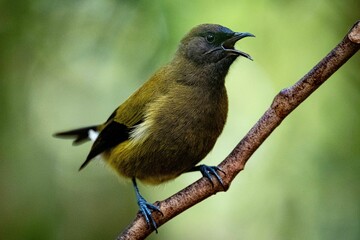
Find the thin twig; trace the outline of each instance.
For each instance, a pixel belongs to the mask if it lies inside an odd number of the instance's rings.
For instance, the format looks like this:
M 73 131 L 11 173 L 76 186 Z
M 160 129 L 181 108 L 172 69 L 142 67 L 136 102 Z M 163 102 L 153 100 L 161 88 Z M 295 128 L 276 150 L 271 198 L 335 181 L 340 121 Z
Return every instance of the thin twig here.
M 240 171 L 244 169 L 245 164 L 250 157 L 272 132 L 285 118 L 289 114 L 346 62 L 350 58 L 360 49 L 360 21 L 358 21 L 340 43 L 308 73 L 291 87 L 283 89 L 280 93 L 276 95 L 270 107 L 248 133 L 239 143 L 228 156 L 219 166 L 226 174 L 222 176 L 225 189 L 215 181 L 214 188 L 207 179 L 202 178 L 169 198 L 156 203 L 160 208 L 163 214 L 153 213 L 154 218 L 158 225 L 160 226 L 187 209 L 220 191 L 226 191 L 229 187 L 232 181 Z M 153 230 L 148 228 L 146 223 L 141 214 L 138 214 L 134 221 L 116 238 L 120 240 L 131 239 L 143 239 L 149 235 Z

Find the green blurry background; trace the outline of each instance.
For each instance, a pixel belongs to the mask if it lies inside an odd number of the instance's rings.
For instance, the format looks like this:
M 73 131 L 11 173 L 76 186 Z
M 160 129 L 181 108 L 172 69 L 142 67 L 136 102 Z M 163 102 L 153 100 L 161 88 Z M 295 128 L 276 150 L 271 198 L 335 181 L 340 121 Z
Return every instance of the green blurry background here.
M 112 239 L 128 225 L 138 211 L 131 183 L 120 179 L 99 161 L 94 161 L 83 171 L 77 172 L 90 147 L 90 143 L 74 148 L 70 142 L 53 138 L 53 132 L 99 123 L 107 119 L 110 113 L 147 79 L 157 68 L 170 60 L 182 36 L 195 25 L 206 22 L 222 24 L 236 31 L 249 31 L 257 36 L 237 43 L 238 48 L 252 55 L 255 61 L 240 59 L 233 64 L 227 79 L 230 104 L 229 118 L 226 127 L 215 148 L 204 161 L 208 164 L 217 164 L 226 156 L 268 107 L 276 93 L 299 79 L 336 45 L 359 17 L 360 2 L 355 0 L 247 1 L 228 0 L 216 1 L 203 0 L 197 1 L 110 1 L 62 1 L 31 0 L 25 1 L 0 1 L 0 239 Z M 360 76 L 360 59 L 358 53 L 325 84 L 287 118 L 254 155 L 226 193 L 220 193 L 185 212 L 160 228 L 158 235 L 151 235 L 151 239 L 360 239 Z M 200 177 L 199 173 L 184 175 L 174 181 L 158 187 L 140 186 L 143 195 L 150 201 L 163 200 Z

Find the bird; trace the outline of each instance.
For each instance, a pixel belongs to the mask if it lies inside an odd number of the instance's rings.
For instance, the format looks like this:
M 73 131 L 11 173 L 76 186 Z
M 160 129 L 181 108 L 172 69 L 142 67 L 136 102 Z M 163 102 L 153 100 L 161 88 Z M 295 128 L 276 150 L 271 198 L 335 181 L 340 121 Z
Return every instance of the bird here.
M 77 145 L 89 140 L 93 141 L 91 149 L 79 170 L 82 169 L 98 155 L 121 176 L 132 180 L 139 210 L 145 218 L 147 225 L 157 231 L 157 225 L 152 216 L 152 212 L 161 212 L 159 207 L 150 203 L 141 195 L 137 184 L 137 180 L 149 185 L 157 185 L 173 179 L 186 172 L 198 171 L 213 184 L 212 176 L 223 185 L 219 172 L 223 172 L 219 167 L 202 164 L 197 165 L 213 148 L 224 127 L 227 118 L 228 108 L 228 99 L 225 84 L 225 79 L 231 65 L 239 57 L 243 57 L 253 60 L 249 54 L 236 49 L 234 46 L 237 41 L 246 37 L 256 37 L 248 32 L 235 32 L 219 24 L 201 24 L 193 28 L 183 37 L 173 58 L 169 63 L 157 70 L 148 80 L 111 114 L 104 123 L 62 132 L 54 133 L 55 137 L 74 138 L 73 144 Z

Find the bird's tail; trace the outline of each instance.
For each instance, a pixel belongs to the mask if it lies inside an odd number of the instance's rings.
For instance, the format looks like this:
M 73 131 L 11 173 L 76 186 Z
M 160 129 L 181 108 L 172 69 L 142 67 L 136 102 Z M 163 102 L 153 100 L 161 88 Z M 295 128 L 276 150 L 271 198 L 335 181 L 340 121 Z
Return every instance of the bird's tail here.
M 55 137 L 66 138 L 74 138 L 73 145 L 77 145 L 87 141 L 92 139 L 91 138 L 88 134 L 92 134 L 95 130 L 95 132 L 98 131 L 99 127 L 98 125 L 93 125 L 95 126 L 92 126 L 81 128 L 76 129 L 68 131 L 55 133 L 53 136 Z

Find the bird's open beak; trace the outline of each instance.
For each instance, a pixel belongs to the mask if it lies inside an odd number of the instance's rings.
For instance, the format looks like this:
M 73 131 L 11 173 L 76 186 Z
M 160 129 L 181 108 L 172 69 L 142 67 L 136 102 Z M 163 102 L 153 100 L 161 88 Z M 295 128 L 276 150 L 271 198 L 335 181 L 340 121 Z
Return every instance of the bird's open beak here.
M 239 40 L 246 37 L 256 37 L 252 34 L 247 32 L 235 32 L 233 36 L 223 42 L 221 46 L 227 52 L 231 54 L 233 54 L 245 57 L 251 60 L 253 60 L 251 56 L 248 54 L 244 52 L 238 50 L 234 48 L 235 43 Z

